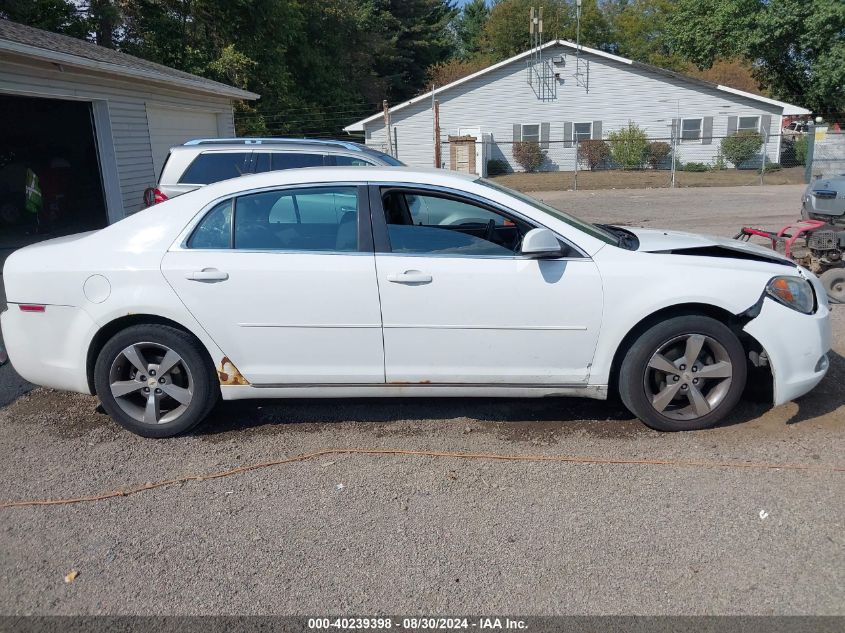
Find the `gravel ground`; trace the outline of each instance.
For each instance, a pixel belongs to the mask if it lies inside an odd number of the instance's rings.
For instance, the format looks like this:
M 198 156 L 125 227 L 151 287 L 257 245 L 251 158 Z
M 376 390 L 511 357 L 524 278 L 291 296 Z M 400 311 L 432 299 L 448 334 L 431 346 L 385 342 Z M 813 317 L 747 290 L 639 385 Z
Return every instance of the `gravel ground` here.
M 86 495 L 185 475 L 202 474 L 327 448 L 375 448 L 681 462 L 801 465 L 811 470 L 654 465 L 498 461 L 386 455 L 333 455 L 214 480 L 196 481 L 89 504 L 0 510 L 0 614 L 323 614 L 327 613 L 704 614 L 845 614 L 845 522 L 842 456 L 845 445 L 845 308 L 834 309 L 835 350 L 830 374 L 816 391 L 798 401 L 773 409 L 746 400 L 720 429 L 682 434 L 657 434 L 638 423 L 617 404 L 578 400 L 376 400 L 224 403 L 197 434 L 169 440 L 143 440 L 118 429 L 96 409 L 95 398 L 37 389 L 23 395 L 8 395 L 11 404 L 0 410 L 0 500 Z M 563 208 L 586 206 L 605 220 L 674 227 L 677 207 L 687 209 L 691 229 L 720 233 L 736 226 L 735 191 L 685 198 L 678 192 L 586 192 L 542 195 Z M 766 227 L 792 218 L 798 188 L 781 187 L 736 204 Z M 0 381 L 9 380 L 12 368 L 0 367 Z M 63 580 L 72 569 L 80 573 L 72 583 Z

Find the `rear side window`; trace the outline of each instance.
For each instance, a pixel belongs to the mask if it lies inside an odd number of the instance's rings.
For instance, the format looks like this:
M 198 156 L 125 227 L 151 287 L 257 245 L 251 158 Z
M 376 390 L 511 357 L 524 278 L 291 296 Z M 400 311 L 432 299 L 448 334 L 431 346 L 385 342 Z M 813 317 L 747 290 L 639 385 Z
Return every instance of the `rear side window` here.
M 324 164 L 322 154 L 290 153 L 274 153 L 271 155 L 272 171 L 298 168 L 320 166 Z
M 358 250 L 358 205 L 357 188 L 353 186 L 337 187 L 316 187 L 264 192 L 240 196 L 236 201 L 234 243 L 236 249 L 351 252 Z
M 180 183 L 205 185 L 237 177 L 250 173 L 250 152 L 211 152 L 201 154 L 191 163 L 180 179 Z
M 231 234 L 232 200 L 228 200 L 219 204 L 210 211 L 195 229 L 187 244 L 189 248 L 200 249 L 227 249 L 231 247 Z

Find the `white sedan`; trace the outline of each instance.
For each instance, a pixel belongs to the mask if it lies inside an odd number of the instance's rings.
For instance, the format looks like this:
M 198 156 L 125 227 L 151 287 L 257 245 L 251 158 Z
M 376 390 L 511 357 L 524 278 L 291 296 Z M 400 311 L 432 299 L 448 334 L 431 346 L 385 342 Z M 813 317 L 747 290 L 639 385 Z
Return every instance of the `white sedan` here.
M 306 168 L 244 177 L 214 184 L 143 211 L 100 231 L 52 240 L 18 250 L 6 261 L 4 273 L 8 306 L 1 319 L 10 360 L 25 379 L 48 387 L 98 395 L 106 411 L 123 427 L 146 437 L 168 437 L 196 426 L 220 399 L 295 397 L 342 398 L 365 396 L 579 396 L 603 399 L 613 392 L 647 425 L 665 431 L 699 429 L 715 425 L 739 402 L 749 372 L 772 380 L 774 404 L 784 403 L 815 388 L 828 368 L 830 333 L 826 295 L 815 276 L 769 250 L 731 240 L 679 233 L 589 224 L 494 183 L 444 171 L 374 168 Z

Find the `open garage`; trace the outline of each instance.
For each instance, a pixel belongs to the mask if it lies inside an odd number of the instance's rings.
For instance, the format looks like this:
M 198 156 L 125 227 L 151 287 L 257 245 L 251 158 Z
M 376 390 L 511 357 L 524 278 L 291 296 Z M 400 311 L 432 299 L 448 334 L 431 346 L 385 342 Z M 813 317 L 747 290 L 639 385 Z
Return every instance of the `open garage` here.
M 104 201 L 100 168 L 90 102 L 0 95 L 0 120 L 16 123 L 2 126 L 0 137 L 0 248 L 11 246 L 34 235 L 50 236 L 99 228 L 106 225 L 108 220 Z
M 142 209 L 144 190 L 154 184 L 169 147 L 197 137 L 234 136 L 233 102 L 256 99 L 259 95 L 69 37 L 0 19 L 0 223 L 0 263 L 14 249 L 31 242 L 70 233 L 99 228 Z

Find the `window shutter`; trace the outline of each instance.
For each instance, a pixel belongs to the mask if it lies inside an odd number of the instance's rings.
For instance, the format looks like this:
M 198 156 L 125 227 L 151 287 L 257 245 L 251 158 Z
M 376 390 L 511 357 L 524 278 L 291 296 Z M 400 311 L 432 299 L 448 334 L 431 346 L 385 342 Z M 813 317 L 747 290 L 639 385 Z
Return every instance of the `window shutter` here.
M 712 144 L 713 126 L 713 117 L 704 117 L 703 121 L 702 132 L 702 144 Z
M 680 119 L 674 118 L 676 119 L 672 119 L 671 128 L 671 140 L 674 144 L 680 141 L 680 127 L 681 123 Z
M 573 135 L 573 127 L 571 122 L 564 122 L 564 147 L 568 148 L 572 147 Z
M 540 123 L 540 147 L 544 149 L 548 149 L 549 147 L 550 123 Z
M 772 118 L 769 114 L 761 116 L 761 133 L 763 134 L 763 138 L 767 140 L 770 134 L 771 122 Z
M 727 136 L 731 136 L 737 132 L 738 120 L 737 116 L 729 116 L 727 124 Z
M 602 121 L 592 121 L 592 133 L 591 138 L 597 140 L 602 140 Z
M 513 142 L 517 142 L 521 141 L 521 124 L 513 124 Z

